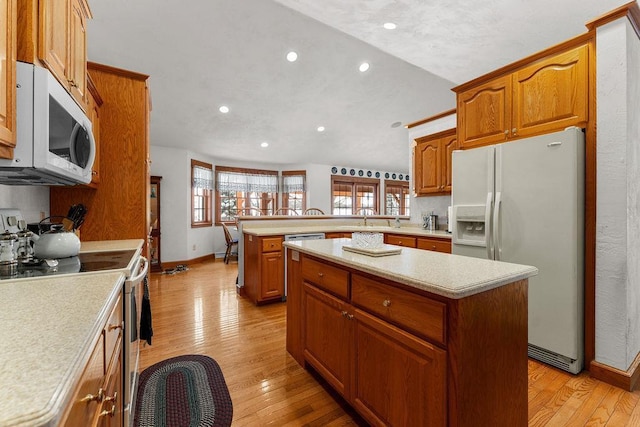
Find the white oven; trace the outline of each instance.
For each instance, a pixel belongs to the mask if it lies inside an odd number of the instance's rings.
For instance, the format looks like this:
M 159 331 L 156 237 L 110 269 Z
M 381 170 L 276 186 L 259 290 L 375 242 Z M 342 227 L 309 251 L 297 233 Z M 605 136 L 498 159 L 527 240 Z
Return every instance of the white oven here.
M 139 372 L 138 371 L 139 364 L 140 336 L 140 323 L 142 302 L 144 287 L 143 279 L 147 275 L 149 267 L 149 262 L 144 256 L 137 256 L 137 260 L 133 263 L 134 265 L 127 277 L 124 287 L 124 318 L 130 325 L 125 328 L 124 341 L 124 364 L 123 368 L 124 382 L 124 398 L 123 402 L 124 412 L 124 426 L 129 427 L 133 424 Z

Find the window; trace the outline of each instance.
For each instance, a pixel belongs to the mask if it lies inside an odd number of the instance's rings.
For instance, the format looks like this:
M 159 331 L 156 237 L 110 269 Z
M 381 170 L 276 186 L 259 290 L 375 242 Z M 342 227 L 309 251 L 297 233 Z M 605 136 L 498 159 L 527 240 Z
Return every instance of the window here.
M 192 201 L 192 216 L 191 227 L 212 226 L 212 216 L 211 211 L 212 207 L 211 198 L 213 186 L 212 165 L 192 159 L 191 162 Z
M 397 181 L 385 181 L 385 215 L 406 216 L 410 215 L 410 204 L 409 182 Z
M 301 216 L 306 208 L 306 171 L 282 171 L 282 180 L 283 184 L 282 189 L 282 207 L 291 209 Z
M 272 215 L 277 208 L 278 178 L 278 172 L 264 170 L 223 167 L 216 167 L 216 204 L 218 208 L 216 214 L 216 223 L 227 222 L 233 222 L 237 216 L 242 215 L 258 216 L 263 215 Z
M 336 177 L 332 177 L 332 215 L 352 215 L 365 214 L 370 215 L 378 213 L 378 195 L 379 181 L 375 179 Z

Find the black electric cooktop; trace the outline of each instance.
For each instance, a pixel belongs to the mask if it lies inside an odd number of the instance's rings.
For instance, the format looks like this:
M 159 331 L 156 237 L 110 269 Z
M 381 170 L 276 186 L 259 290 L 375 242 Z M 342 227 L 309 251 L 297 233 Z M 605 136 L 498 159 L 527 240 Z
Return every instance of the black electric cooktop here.
M 136 250 L 122 250 L 118 251 L 81 253 L 77 256 L 53 260 L 56 262 L 49 262 L 46 260 L 35 260 L 25 263 L 19 262 L 15 273 L 11 275 L 0 275 L 0 279 L 10 279 L 36 277 L 87 272 L 95 272 L 109 270 L 116 270 L 126 268 L 135 254 Z

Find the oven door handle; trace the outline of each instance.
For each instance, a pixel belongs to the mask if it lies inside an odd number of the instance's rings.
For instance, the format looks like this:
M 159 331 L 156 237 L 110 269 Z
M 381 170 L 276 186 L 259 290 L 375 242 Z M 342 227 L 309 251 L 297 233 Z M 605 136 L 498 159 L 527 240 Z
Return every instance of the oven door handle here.
M 136 283 L 140 281 L 145 277 L 147 273 L 149 268 L 149 264 L 147 259 L 143 256 L 140 256 L 141 263 L 145 264 L 141 272 L 137 275 L 128 279 L 129 282 Z

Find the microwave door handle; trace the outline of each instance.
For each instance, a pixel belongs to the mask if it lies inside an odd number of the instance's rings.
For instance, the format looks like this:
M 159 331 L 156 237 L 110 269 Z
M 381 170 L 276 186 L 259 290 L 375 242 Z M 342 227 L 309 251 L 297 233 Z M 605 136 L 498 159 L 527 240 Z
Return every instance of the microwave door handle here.
M 143 270 L 137 275 L 128 279 L 129 282 L 136 283 L 143 279 L 146 275 L 148 271 L 149 267 L 149 263 L 147 259 L 143 256 L 140 257 L 142 263 L 144 264 Z

